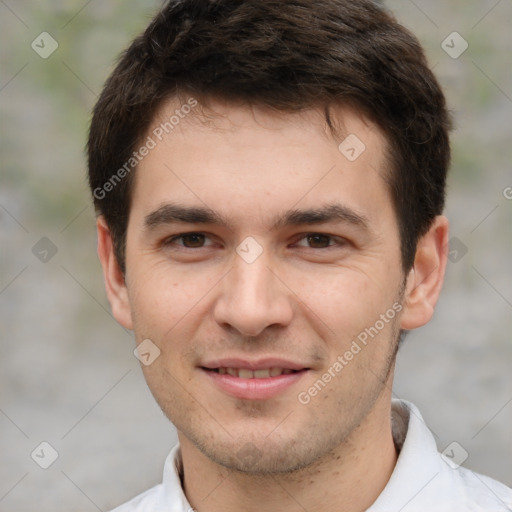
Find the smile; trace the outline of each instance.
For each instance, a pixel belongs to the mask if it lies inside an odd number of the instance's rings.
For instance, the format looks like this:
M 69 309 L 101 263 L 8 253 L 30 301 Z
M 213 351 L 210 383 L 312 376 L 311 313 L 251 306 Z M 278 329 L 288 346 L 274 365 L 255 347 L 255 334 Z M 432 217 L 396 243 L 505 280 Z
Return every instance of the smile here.
M 299 370 L 295 370 L 284 368 L 274 367 L 263 369 L 253 370 L 245 368 L 219 367 L 221 368 L 215 368 L 211 370 L 220 374 L 223 375 L 227 374 L 231 376 L 236 377 L 243 379 L 262 379 L 279 376 L 283 374 L 288 374 L 295 373 Z
M 201 370 L 204 374 L 214 386 L 214 388 L 226 395 L 239 399 L 248 400 L 266 400 L 274 397 L 282 393 L 296 384 L 308 373 L 309 369 L 305 368 L 301 369 L 293 369 L 276 367 L 262 368 L 255 370 L 244 368 L 229 367 L 209 368 L 202 367 Z

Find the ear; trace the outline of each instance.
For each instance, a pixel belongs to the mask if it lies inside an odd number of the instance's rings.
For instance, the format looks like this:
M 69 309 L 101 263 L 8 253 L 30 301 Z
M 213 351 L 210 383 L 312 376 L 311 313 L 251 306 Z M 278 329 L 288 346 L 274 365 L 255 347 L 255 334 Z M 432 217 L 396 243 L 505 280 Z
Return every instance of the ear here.
M 447 261 L 448 249 L 449 223 L 445 216 L 437 216 L 428 232 L 418 242 L 413 266 L 407 278 L 406 289 L 404 297 L 404 308 L 401 318 L 401 329 L 410 330 L 422 326 L 429 322 L 433 315 L 435 305 L 438 299 L 443 283 Z
M 128 329 L 133 329 L 131 311 L 125 279 L 121 271 L 115 255 L 113 243 L 110 231 L 103 216 L 99 216 L 96 223 L 97 227 L 98 243 L 98 254 L 103 270 L 106 292 L 114 318 L 124 327 Z

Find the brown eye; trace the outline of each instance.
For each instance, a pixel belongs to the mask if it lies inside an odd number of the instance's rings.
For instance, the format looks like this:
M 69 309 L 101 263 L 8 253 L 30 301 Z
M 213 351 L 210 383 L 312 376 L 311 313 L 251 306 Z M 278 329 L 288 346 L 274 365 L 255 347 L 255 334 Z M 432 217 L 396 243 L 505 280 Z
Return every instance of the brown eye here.
M 310 247 L 315 248 L 325 248 L 330 246 L 331 238 L 330 236 L 322 234 L 310 234 L 312 235 L 307 235 L 306 239 Z
M 186 233 L 175 236 L 169 239 L 164 243 L 167 245 L 177 245 L 181 247 L 193 249 L 204 247 L 209 244 L 205 244 L 207 238 L 205 234 L 192 232 L 193 233 Z
M 312 249 L 320 251 L 323 250 L 340 249 L 346 246 L 349 242 L 345 238 L 324 233 L 306 233 L 294 244 L 302 249 Z
M 184 235 L 183 234 L 182 238 L 184 246 L 191 248 L 196 248 L 201 247 L 204 245 L 205 239 L 206 238 L 203 234 L 197 233 L 192 233 Z

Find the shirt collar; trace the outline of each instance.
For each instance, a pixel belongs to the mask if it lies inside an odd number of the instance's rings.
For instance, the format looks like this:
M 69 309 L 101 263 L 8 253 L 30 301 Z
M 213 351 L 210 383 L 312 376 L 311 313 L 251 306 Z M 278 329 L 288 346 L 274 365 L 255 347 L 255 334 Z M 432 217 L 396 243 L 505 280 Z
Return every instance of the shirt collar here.
M 167 458 L 165 463 L 163 475 L 163 492 L 161 495 L 161 501 L 158 510 L 164 510 L 168 512 L 194 512 L 186 497 L 182 486 L 183 466 L 180 447 L 179 444 L 172 449 Z
M 506 502 L 512 507 L 512 497 L 508 488 L 486 477 L 479 476 L 463 468 L 454 469 L 446 458 L 438 452 L 434 437 L 426 425 L 419 411 L 412 403 L 402 400 L 393 400 L 391 410 L 393 440 L 399 454 L 394 470 L 385 488 L 367 512 L 387 512 L 392 511 L 413 512 L 452 512 L 467 504 L 472 504 L 466 510 L 478 511 L 489 510 L 512 510 L 504 508 Z M 169 512 L 193 512 L 182 487 L 183 468 L 180 448 L 177 444 L 166 458 L 163 481 L 163 492 L 159 493 L 160 501 L 158 510 Z M 489 499 L 484 496 L 492 496 L 487 508 L 474 507 L 474 499 Z
M 395 445 L 399 453 L 394 470 L 386 486 L 377 499 L 367 512 L 382 512 L 392 510 L 407 510 L 407 506 L 412 503 L 423 491 L 427 492 L 428 486 L 446 470 L 448 466 L 439 455 L 434 437 L 426 425 L 418 409 L 412 403 L 402 400 L 392 400 L 392 432 Z

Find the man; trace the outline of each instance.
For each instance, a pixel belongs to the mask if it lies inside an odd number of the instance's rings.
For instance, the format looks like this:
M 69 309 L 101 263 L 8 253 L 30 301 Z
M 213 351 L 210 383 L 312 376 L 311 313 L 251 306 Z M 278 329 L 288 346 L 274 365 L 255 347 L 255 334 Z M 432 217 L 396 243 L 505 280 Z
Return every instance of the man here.
M 460 467 L 441 455 L 417 408 L 391 397 L 395 358 L 401 335 L 430 321 L 442 285 L 447 258 L 448 220 L 442 215 L 449 155 L 449 120 L 444 97 L 416 39 L 374 1 L 308 0 L 176 0 L 167 3 L 142 35 L 131 44 L 106 84 L 94 111 L 89 140 L 89 176 L 98 216 L 98 248 L 113 314 L 123 326 L 134 331 L 145 378 L 160 407 L 177 428 L 179 442 L 167 459 L 162 483 L 115 510 L 120 511 L 359 511 L 511 511 L 512 491 L 498 482 Z

